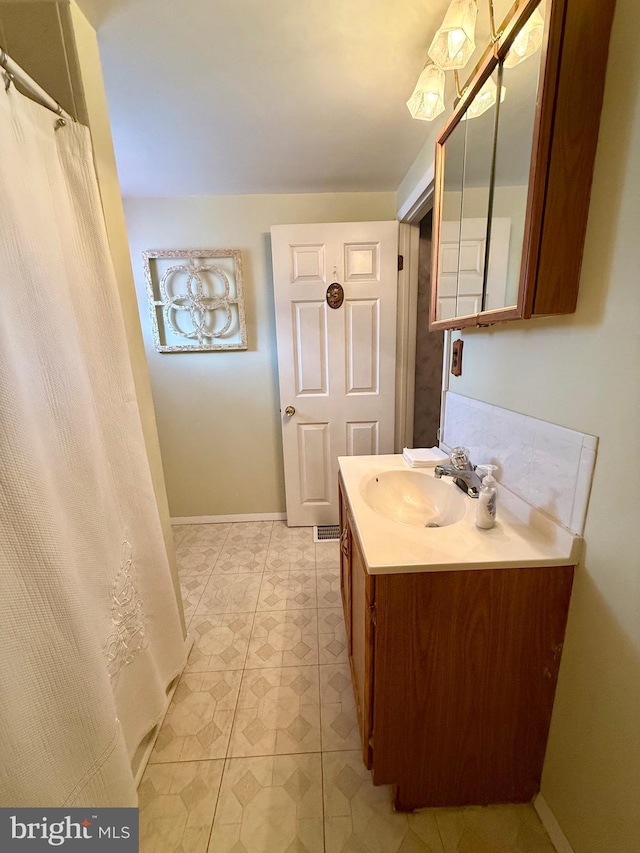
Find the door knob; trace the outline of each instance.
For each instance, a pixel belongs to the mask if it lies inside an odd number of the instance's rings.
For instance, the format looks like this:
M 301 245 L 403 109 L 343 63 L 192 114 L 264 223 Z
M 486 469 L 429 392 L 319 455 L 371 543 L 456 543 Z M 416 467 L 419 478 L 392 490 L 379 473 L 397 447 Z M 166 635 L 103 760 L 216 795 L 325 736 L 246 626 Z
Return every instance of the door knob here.
M 295 413 L 295 408 L 292 406 L 287 406 L 285 410 L 285 414 L 290 417 L 294 415 Z

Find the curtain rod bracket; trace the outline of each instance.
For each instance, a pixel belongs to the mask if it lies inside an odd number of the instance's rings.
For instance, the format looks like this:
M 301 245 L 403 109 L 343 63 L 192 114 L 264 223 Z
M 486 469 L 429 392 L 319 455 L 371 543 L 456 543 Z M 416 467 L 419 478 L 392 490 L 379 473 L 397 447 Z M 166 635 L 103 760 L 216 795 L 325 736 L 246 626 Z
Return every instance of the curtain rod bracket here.
M 4 48 L 0 48 L 0 66 L 3 70 L 3 74 L 5 93 L 9 90 L 11 83 L 15 81 L 15 76 L 8 70 L 7 64 L 8 56 Z
M 5 91 L 8 91 L 12 83 L 16 84 L 16 79 L 20 88 L 20 92 L 24 94 L 22 90 L 26 90 L 26 95 L 42 106 L 50 110 L 64 120 L 65 124 L 70 120 L 75 121 L 75 118 L 67 113 L 62 106 L 43 89 L 16 63 L 12 59 L 4 48 L 0 46 L 0 66 L 5 85 Z

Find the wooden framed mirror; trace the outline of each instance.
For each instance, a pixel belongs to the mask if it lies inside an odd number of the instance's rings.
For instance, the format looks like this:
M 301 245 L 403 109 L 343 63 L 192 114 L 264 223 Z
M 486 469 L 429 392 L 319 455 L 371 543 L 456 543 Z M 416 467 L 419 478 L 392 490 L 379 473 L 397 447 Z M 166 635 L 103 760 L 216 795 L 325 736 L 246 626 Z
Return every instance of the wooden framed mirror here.
M 512 7 L 493 43 L 487 48 L 437 142 L 436 151 L 432 289 L 430 329 L 446 329 L 569 313 L 575 310 L 603 94 L 608 45 L 615 0 L 519 0 Z

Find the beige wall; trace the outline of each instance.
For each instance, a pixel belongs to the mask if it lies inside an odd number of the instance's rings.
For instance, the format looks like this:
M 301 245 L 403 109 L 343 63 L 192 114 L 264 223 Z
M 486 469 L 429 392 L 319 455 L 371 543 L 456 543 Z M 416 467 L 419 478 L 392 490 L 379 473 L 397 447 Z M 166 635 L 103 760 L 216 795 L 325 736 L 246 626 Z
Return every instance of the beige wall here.
M 136 392 L 153 485 L 177 598 L 181 602 L 163 467 L 148 369 L 138 314 L 123 207 L 118 178 L 96 33 L 76 3 L 72 2 L 70 8 L 70 23 L 73 30 L 73 52 L 80 76 L 76 86 L 91 133 L 95 163 L 108 237 L 117 279 Z
M 640 535 L 638 484 L 640 480 L 640 261 L 640 61 L 635 40 L 640 29 L 640 5 L 634 0 L 618 0 L 577 312 L 565 318 L 514 323 L 488 330 L 465 331 L 464 374 L 460 379 L 451 378 L 450 390 L 599 436 L 600 444 L 585 534 L 586 548 L 576 579 L 541 791 L 577 853 L 631 853 L 640 849 Z
M 427 125 L 430 131 L 427 139 L 397 189 L 396 194 L 396 200 L 397 210 L 401 210 L 412 198 L 417 186 L 424 186 L 426 176 L 432 176 L 435 153 L 435 145 L 449 112 L 445 112 L 433 122 Z
M 171 513 L 174 517 L 283 512 L 285 508 L 280 425 L 275 324 L 269 229 L 273 224 L 395 219 L 395 193 L 346 193 L 338 194 L 262 195 L 198 197 L 170 199 L 125 199 L 125 210 L 162 450 Z M 144 249 L 201 248 L 239 248 L 242 252 L 249 351 L 178 354 L 160 354 L 155 351 L 150 326 L 141 255 Z

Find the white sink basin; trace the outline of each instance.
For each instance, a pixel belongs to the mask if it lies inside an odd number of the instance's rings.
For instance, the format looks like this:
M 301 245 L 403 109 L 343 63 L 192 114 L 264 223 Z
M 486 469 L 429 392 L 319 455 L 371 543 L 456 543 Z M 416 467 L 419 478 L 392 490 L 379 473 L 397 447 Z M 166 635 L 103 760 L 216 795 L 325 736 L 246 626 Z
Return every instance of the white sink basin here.
M 340 457 L 339 464 L 344 492 L 370 576 L 411 572 L 577 565 L 580 556 L 582 540 L 555 523 L 547 516 L 501 486 L 497 522 L 494 528 L 484 531 L 475 526 L 476 500 L 472 500 L 453 484 L 450 478 L 435 479 L 433 469 L 409 469 L 401 454 Z M 426 526 L 432 522 L 442 526 L 434 531 Z
M 383 517 L 407 525 L 417 527 L 444 527 L 460 521 L 465 514 L 466 509 L 465 500 L 469 500 L 451 482 L 437 480 L 430 474 L 414 470 L 388 470 L 371 475 L 361 482 L 361 495 L 370 508 Z

